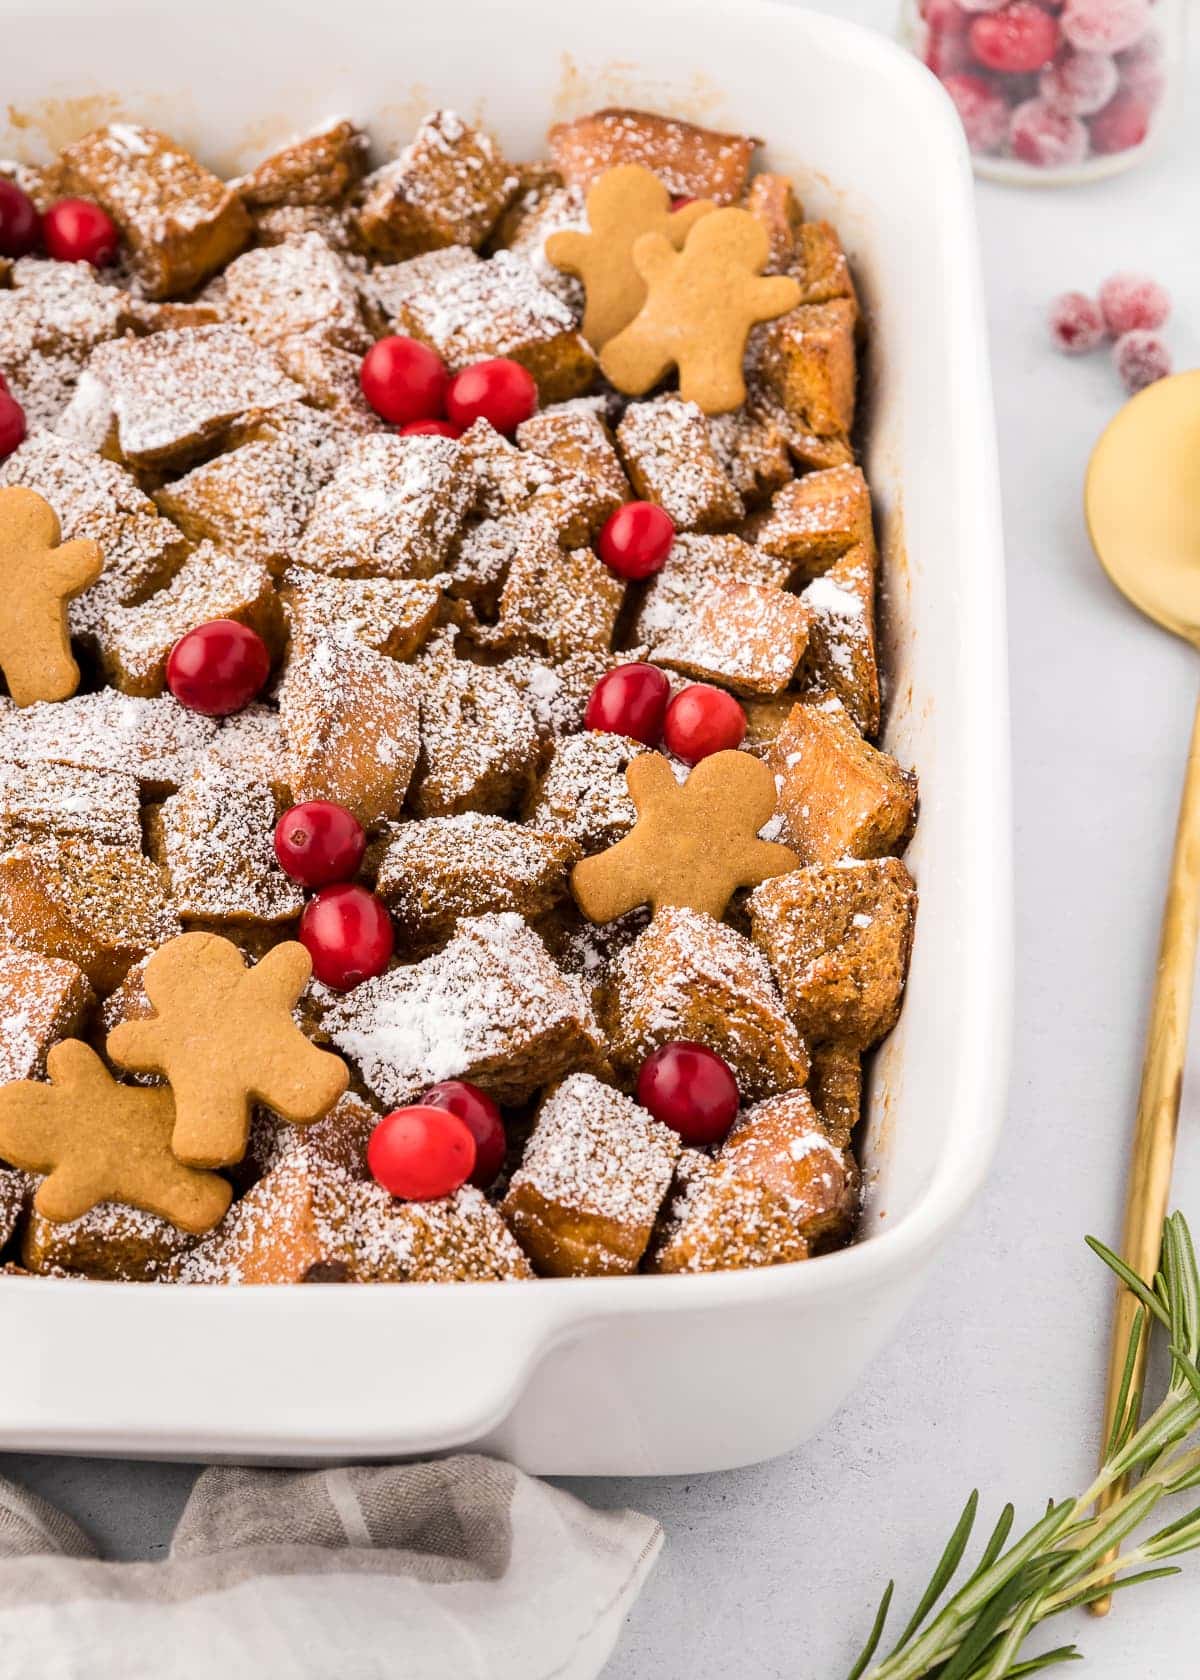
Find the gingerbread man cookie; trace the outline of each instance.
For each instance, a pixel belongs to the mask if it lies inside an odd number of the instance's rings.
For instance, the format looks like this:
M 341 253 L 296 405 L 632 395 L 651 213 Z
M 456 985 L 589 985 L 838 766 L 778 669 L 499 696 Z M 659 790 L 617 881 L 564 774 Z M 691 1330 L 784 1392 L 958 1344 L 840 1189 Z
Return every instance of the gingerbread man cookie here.
M 696 199 L 673 212 L 669 190 L 654 172 L 640 165 L 622 165 L 606 171 L 592 184 L 586 199 L 589 231 L 563 229 L 547 238 L 544 249 L 550 263 L 581 280 L 585 286 L 586 306 L 582 326 L 583 336 L 598 350 L 635 318 L 645 299 L 647 285 L 633 264 L 633 246 L 643 235 L 654 233 L 665 239 L 671 249 L 681 248 L 694 223 L 717 208 L 709 199 Z
M 37 1212 L 55 1223 L 77 1219 L 102 1202 L 116 1202 L 161 1216 L 185 1231 L 199 1234 L 217 1225 L 229 1206 L 232 1187 L 219 1175 L 180 1164 L 170 1150 L 176 1112 L 170 1090 L 166 1086 L 143 1087 L 118 1084 L 94 1050 L 80 1040 L 64 1040 L 51 1047 L 46 1061 L 49 1082 L 21 1081 L 0 1086 L 0 1157 L 27 1171 L 46 1175 L 33 1198 Z
M 611 849 L 583 860 L 572 871 L 572 889 L 582 911 L 593 923 L 609 922 L 639 905 L 687 907 L 720 920 L 734 891 L 801 867 L 799 858 L 786 846 L 759 840 L 758 833 L 776 811 L 774 774 L 761 759 L 730 749 L 702 759 L 680 786 L 666 758 L 654 752 L 633 758 L 626 771 L 627 787 L 639 815 L 635 828 Z
M 274 947 L 250 970 L 237 946 L 215 934 L 188 932 L 169 941 L 157 950 L 146 966 L 143 985 L 155 1012 L 149 1019 L 123 1021 L 107 1038 L 108 1053 L 122 1068 L 165 1075 L 173 1089 L 176 1113 L 172 1147 L 177 1158 L 193 1166 L 214 1167 L 241 1161 L 245 1151 L 253 1103 L 262 1102 L 294 1125 L 308 1124 L 324 1115 L 348 1086 L 348 1071 L 342 1059 L 313 1045 L 296 1026 L 291 1012 L 311 973 L 311 960 L 303 945 L 293 941 Z
M 599 366 L 612 384 L 627 395 L 642 395 L 678 367 L 680 395 L 711 415 L 734 409 L 746 399 L 743 365 L 748 334 L 754 325 L 785 313 L 800 303 L 800 287 L 792 277 L 761 275 L 769 256 L 769 238 L 762 221 L 747 211 L 727 207 L 704 217 L 692 228 L 680 252 L 660 233 L 645 234 L 633 244 L 632 261 L 646 284 L 646 300 L 636 317 L 603 347 Z
M 104 565 L 98 544 L 84 538 L 61 544 L 60 522 L 47 500 L 29 488 L 14 486 L 0 489 L 0 667 L 16 706 L 68 698 L 77 689 L 80 673 L 71 651 L 67 620 L 67 602 L 96 581 Z

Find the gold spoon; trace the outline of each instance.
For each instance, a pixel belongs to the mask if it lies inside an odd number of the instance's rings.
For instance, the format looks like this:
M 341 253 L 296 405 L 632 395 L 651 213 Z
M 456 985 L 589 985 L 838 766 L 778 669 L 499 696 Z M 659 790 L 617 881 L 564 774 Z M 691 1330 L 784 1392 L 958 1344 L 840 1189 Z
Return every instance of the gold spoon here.
M 1114 418 L 1094 448 L 1085 482 L 1085 512 L 1094 550 L 1113 583 L 1143 613 L 1200 650 L 1200 370 L 1158 381 L 1133 398 Z M 1161 1234 L 1168 1206 L 1200 920 L 1200 705 L 1191 738 L 1167 894 L 1129 1169 L 1121 1253 L 1134 1272 L 1151 1280 L 1159 1267 Z M 1119 1398 L 1125 1356 L 1137 1306 L 1134 1296 L 1121 1286 L 1115 1305 L 1102 1443 L 1109 1439 Z M 1143 1379 L 1147 1336 L 1143 1335 L 1129 1393 L 1137 1399 Z M 1098 1503 L 1101 1511 L 1122 1493 L 1122 1482 L 1111 1486 Z M 1105 1615 L 1111 1606 L 1111 1595 L 1092 1603 L 1093 1614 Z

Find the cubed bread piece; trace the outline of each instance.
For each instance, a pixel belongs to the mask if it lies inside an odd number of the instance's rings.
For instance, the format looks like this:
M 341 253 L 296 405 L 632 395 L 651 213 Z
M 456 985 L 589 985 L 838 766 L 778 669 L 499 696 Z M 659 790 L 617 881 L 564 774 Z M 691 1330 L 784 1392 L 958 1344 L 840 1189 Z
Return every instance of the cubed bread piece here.
M 802 692 L 836 695 L 861 733 L 872 738 L 879 730 L 881 701 L 875 630 L 876 552 L 872 542 L 851 549 L 803 589 L 799 598 L 809 614 L 809 639 L 798 685 Z
M 354 1093 L 346 1092 L 324 1116 L 306 1126 L 294 1126 L 263 1106 L 256 1109 L 252 1119 L 246 1155 L 235 1174 L 240 1180 L 244 1173 L 247 1187 L 284 1161 L 298 1157 L 325 1162 L 343 1171 L 350 1179 L 367 1180 L 366 1150 L 371 1135 L 380 1118 L 380 1112 Z
M 204 541 L 197 547 L 167 587 L 135 606 L 113 606 L 103 614 L 95 633 L 108 682 L 123 693 L 149 698 L 163 694 L 167 659 L 174 644 L 191 629 L 215 619 L 233 619 L 254 629 L 274 652 L 281 646 L 282 624 L 278 601 L 267 567 L 249 555 L 235 555 Z
M 0 708 L 0 757 L 26 765 L 61 764 L 88 770 L 131 774 L 137 778 L 143 795 L 153 797 L 174 789 L 190 770 L 197 756 L 210 745 L 218 730 L 213 720 L 180 707 L 173 699 L 142 700 L 107 689 L 57 702 L 42 702 L 26 708 Z
M 348 1199 L 349 1272 L 351 1281 L 369 1283 L 511 1282 L 532 1279 L 533 1271 L 497 1208 L 469 1183 L 450 1196 L 427 1202 L 405 1202 L 392 1197 L 377 1183 L 367 1182 L 355 1185 Z
M 334 639 L 354 638 L 377 652 L 399 660 L 409 660 L 426 641 L 434 627 L 441 595 L 439 585 L 432 581 L 383 578 L 333 578 L 297 567 L 286 574 L 279 594 L 292 639 L 302 641 L 325 635 Z
M 855 412 L 856 362 L 854 335 L 856 312 L 852 302 L 843 298 L 820 304 L 803 304 L 756 330 L 753 352 L 759 374 L 794 426 L 819 438 L 845 439 L 852 430 Z
M 34 845 L 20 844 L 0 855 L 0 938 L 18 948 L 65 960 L 82 969 L 95 991 L 103 996 L 117 986 L 132 963 L 181 931 L 163 870 L 136 850 L 71 839 Z
M 899 859 L 890 857 L 859 862 L 812 866 L 777 877 L 754 890 L 749 899 L 753 937 L 768 956 L 785 1003 L 801 1033 L 809 1040 L 845 1044 L 863 1051 L 891 1030 L 897 1019 L 909 961 L 917 892 L 908 870 Z
M 274 347 L 276 361 L 290 379 L 295 381 L 310 404 L 331 414 L 338 422 L 352 431 L 362 433 L 380 432 L 385 429 L 384 422 L 366 402 L 359 379 L 361 357 L 310 334 L 303 334 L 282 341 Z
M 463 525 L 473 492 L 473 481 L 467 463 L 453 440 L 434 436 L 399 437 L 387 432 L 362 436 L 350 446 L 330 480 L 318 494 L 295 557 L 300 565 L 333 576 L 428 578 L 440 572 Z
M 95 1000 L 88 980 L 75 963 L 6 945 L 0 947 L 0 1083 L 43 1077 L 47 1050 L 60 1039 L 78 1035 Z M 4 1243 L 3 1217 L 0 1213 L 0 1247 Z M 0 1172 L 0 1205 L 3 1201 L 3 1176 Z
M 378 865 L 376 891 L 389 906 L 402 939 L 413 947 L 429 947 L 449 936 L 458 918 L 511 910 L 531 922 L 567 895 L 569 870 L 582 854 L 578 845 L 569 838 L 475 812 L 393 826 Z
M 676 608 L 674 627 L 653 646 L 653 661 L 696 680 L 718 682 L 740 695 L 776 694 L 790 683 L 808 642 L 809 614 L 801 600 L 784 590 L 747 583 L 722 581 L 706 584 L 690 605 Z
M 311 642 L 295 643 L 278 699 L 287 758 L 283 772 L 292 803 L 321 798 L 346 806 L 367 829 L 400 813 L 418 755 L 418 700 L 410 669 L 358 642 L 320 636 Z
M 629 108 L 607 108 L 551 127 L 548 138 L 552 159 L 567 182 L 585 188 L 599 175 L 620 164 L 640 164 L 656 173 L 674 196 L 714 199 L 719 204 L 735 204 L 745 191 L 751 159 L 759 143 L 755 138 L 706 129 L 682 120 Z
M 117 441 L 122 459 L 136 467 L 180 469 L 216 449 L 234 426 L 303 396 L 300 386 L 285 376 L 271 356 L 236 326 L 221 325 L 166 331 L 139 339 L 119 339 L 97 346 L 86 370 L 108 396 L 116 427 Z
M 794 584 L 817 578 L 850 549 L 873 543 L 870 491 L 859 467 L 846 465 L 809 473 L 776 491 L 769 510 L 756 525 L 752 536 L 757 547 L 789 564 Z
M 744 506 L 714 447 L 706 420 L 698 405 L 673 396 L 649 402 L 630 403 L 617 428 L 617 441 L 632 485 L 639 498 L 657 503 L 669 514 L 677 531 L 709 531 L 732 525 L 742 517 Z
M 303 893 L 280 869 L 272 842 L 277 811 L 269 787 L 244 783 L 230 774 L 209 769 L 192 776 L 175 795 L 153 811 L 149 827 L 149 853 L 165 868 L 177 909 L 183 919 L 201 918 L 210 923 L 281 924 L 298 917 L 304 905 Z
M 270 785 L 280 798 L 285 754 L 281 722 L 277 710 L 264 703 L 251 703 L 236 714 L 220 719 L 216 733 L 207 747 L 193 757 L 191 771 L 214 769 L 227 772 L 243 783 Z
M 809 1248 L 784 1200 L 756 1181 L 721 1171 L 717 1160 L 696 1149 L 682 1151 L 671 1190 L 665 1201 L 643 1270 L 652 1273 L 697 1273 L 755 1268 L 801 1261 L 809 1258 Z
M 768 760 L 776 776 L 784 842 L 794 848 L 804 863 L 831 863 L 843 858 L 877 858 L 903 849 L 916 817 L 917 777 L 901 769 L 894 758 L 865 741 L 837 698 L 816 702 L 797 704 L 770 750 Z
M 244 204 L 256 209 L 278 206 L 337 205 L 360 180 L 366 169 L 369 146 L 367 134 L 349 119 L 335 119 L 273 151 L 235 184 Z
M 522 545 L 509 565 L 500 598 L 496 624 L 480 628 L 477 640 L 504 653 L 528 653 L 559 660 L 579 651 L 606 652 L 610 649 L 626 586 L 588 547 L 565 551 L 546 535 Z
M 310 234 L 317 234 L 334 250 L 360 269 L 363 259 L 357 248 L 350 209 L 347 205 L 335 206 L 320 205 L 300 206 L 281 205 L 263 208 L 251 207 L 255 244 L 260 247 L 270 247 Z
M 466 248 L 453 247 L 372 271 L 373 294 L 395 332 L 414 336 L 436 349 L 453 372 L 478 360 L 503 356 L 521 362 L 536 380 L 542 405 L 563 401 L 587 392 L 597 367 L 594 356 L 578 332 L 573 312 L 540 283 L 524 259 L 504 250 L 485 261 Z
M 752 1100 L 803 1085 L 809 1069 L 804 1043 L 787 1013 L 763 953 L 740 933 L 702 913 L 682 908 L 664 908 L 656 913 L 648 928 L 614 962 L 601 1009 L 601 1020 L 610 1037 L 610 1054 L 623 1076 L 633 1083 L 646 1057 L 666 1042 L 678 1040 L 702 1042 L 725 1058 L 735 1074 L 743 1100 Z
M 748 508 L 757 507 L 793 478 L 793 471 L 786 430 L 768 410 L 748 403 L 732 411 L 708 417 L 709 435 L 718 460 Z
M 391 161 L 372 173 L 364 183 L 356 222 L 363 242 L 376 256 L 395 261 L 447 246 L 480 247 L 519 187 L 517 175 L 489 134 L 468 124 L 452 110 L 438 110 L 425 117 L 411 142 Z
M 787 582 L 788 566 L 733 534 L 682 534 L 675 537 L 663 568 L 649 579 L 640 604 L 630 626 L 630 639 L 652 650 L 665 638 L 685 628 L 693 621 L 697 599 L 711 582 L 738 582 L 778 590 Z
M 6 158 L 0 161 L 0 179 L 11 181 L 29 196 L 39 212 L 44 212 L 58 199 L 63 196 L 62 174 L 61 167 L 57 159 L 45 164 Z
M 753 176 L 746 193 L 743 207 L 761 221 L 769 236 L 770 253 L 764 273 L 777 275 L 789 273 L 796 253 L 798 231 L 803 220 L 803 209 L 796 196 L 791 179 L 787 175 L 765 172 Z M 824 301 L 805 297 L 804 301 Z
M 747 725 L 743 746 L 757 756 L 764 757 L 786 723 L 796 702 L 796 694 L 791 691 L 784 691 L 772 696 L 743 698 L 742 703 Z
M 588 731 L 559 739 L 546 769 L 526 806 L 526 820 L 539 829 L 568 836 L 578 842 L 586 854 L 609 848 L 630 832 L 637 820 L 637 812 L 627 788 L 625 774 L 631 759 L 648 749 L 636 739 L 609 732 Z
M 473 810 L 491 814 L 509 812 L 520 802 L 532 780 L 539 759 L 540 741 L 535 721 L 515 685 L 501 669 L 491 669 L 453 657 L 452 644 L 440 639 L 415 663 L 420 697 L 420 756 L 410 795 L 410 806 L 417 816 L 433 817 Z
M 137 781 L 131 774 L 97 771 L 56 764 L 22 765 L 0 758 L 0 843 L 7 846 L 17 841 L 76 837 L 102 844 L 130 846 L 136 849 L 141 845 L 140 807 Z
M 178 297 L 192 290 L 240 251 L 250 235 L 249 217 L 235 187 L 219 180 L 178 144 L 154 129 L 123 122 L 101 127 L 65 148 L 61 156 L 66 191 L 96 201 L 113 218 L 129 251 L 131 266 L 144 294 L 150 298 Z
M 604 412 L 604 399 L 583 397 L 545 408 L 517 427 L 516 440 L 521 449 L 532 451 L 601 486 L 612 499 L 613 508 L 630 499 L 632 492 L 620 462 Z
M 29 429 L 56 423 L 71 399 L 91 353 L 100 344 L 115 337 L 128 321 L 130 308 L 124 293 L 99 281 L 92 267 L 83 263 L 61 263 L 26 256 L 12 265 L 8 286 L 0 290 L 0 364 L 8 389 L 23 409 Z
M 796 231 L 794 257 L 787 271 L 801 286 L 803 304 L 813 305 L 845 300 L 852 306 L 854 323 L 858 322 L 858 303 L 848 262 L 835 228 L 827 221 L 803 222 Z
M 15 1234 L 26 1212 L 31 1196 L 31 1180 L 27 1174 L 0 1165 L 0 1253 L 4 1250 Z M 0 1270 L 6 1273 L 11 1269 L 4 1265 Z
M 573 549 L 589 542 L 619 502 L 608 487 L 585 471 L 575 469 L 537 450 L 515 447 L 484 420 L 478 420 L 459 439 L 459 447 L 470 465 L 475 481 L 473 512 L 489 518 L 521 518 L 524 529 L 536 524 L 562 546 Z
M 638 649 L 619 653 L 588 651 L 574 653 L 556 662 L 544 661 L 531 656 L 513 656 L 505 662 L 505 673 L 519 688 L 534 717 L 541 740 L 548 750 L 559 737 L 578 734 L 583 731 L 586 708 L 592 692 L 599 679 L 617 666 L 642 658 L 645 650 Z
M 842 1044 L 824 1044 L 812 1046 L 810 1076 L 808 1089 L 820 1121 L 830 1138 L 841 1148 L 849 1148 L 851 1136 L 862 1115 L 863 1078 L 862 1057 L 858 1050 Z
M 21 1262 L 31 1273 L 75 1273 L 96 1279 L 142 1282 L 165 1279 L 168 1267 L 197 1240 L 159 1216 L 117 1203 L 99 1203 L 81 1217 L 67 1222 L 53 1222 L 31 1210 L 21 1244 Z
M 585 299 L 582 281 L 554 266 L 545 254 L 545 243 L 552 233 L 565 230 L 588 231 L 583 191 L 577 187 L 564 187 L 555 171 L 547 171 L 538 181 L 524 181 L 494 234 L 492 244 L 511 251 L 528 262 L 539 282 L 558 297 L 571 311 L 577 323 L 582 321 Z
M 588 1074 L 580 1072 L 565 1079 L 542 1103 L 534 1130 L 503 1202 L 503 1212 L 518 1241 L 541 1274 L 561 1277 L 629 1274 L 635 1271 L 649 1241 L 680 1150 L 679 1137 L 626 1096 Z
M 323 1020 L 331 1043 L 354 1063 L 368 1091 L 389 1107 L 410 1102 L 433 1083 L 449 1078 L 464 1078 L 479 1085 L 500 1103 L 518 1105 L 528 1100 L 537 1089 L 577 1069 L 593 1067 L 602 1052 L 599 1028 L 580 990 L 556 968 L 539 938 L 515 912 L 461 920 L 453 938 L 441 951 L 414 965 L 394 968 L 331 1003 Z
M 361 355 L 373 342 L 364 322 L 355 278 L 336 251 L 318 233 L 309 232 L 275 245 L 253 249 L 236 258 L 221 275 L 223 306 L 228 317 L 240 324 L 252 339 L 269 348 L 294 335 L 310 334 Z

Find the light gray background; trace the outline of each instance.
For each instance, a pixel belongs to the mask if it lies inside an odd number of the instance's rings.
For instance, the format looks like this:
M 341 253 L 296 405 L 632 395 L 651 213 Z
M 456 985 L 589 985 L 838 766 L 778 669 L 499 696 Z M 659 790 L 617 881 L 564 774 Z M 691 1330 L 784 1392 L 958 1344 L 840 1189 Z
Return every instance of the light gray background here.
M 1082 475 L 1090 447 L 1122 397 L 1105 355 L 1071 361 L 1049 351 L 1043 324 L 1046 301 L 1065 287 L 1093 288 L 1114 269 L 1144 268 L 1173 288 L 1177 312 L 1169 330 L 1178 368 L 1200 364 L 1200 298 L 1196 187 L 1200 172 L 1200 100 L 1194 98 L 1164 157 L 1107 184 L 1038 193 L 981 185 L 979 196 L 1004 481 L 1014 718 L 1017 897 L 1016 1039 L 1011 1117 L 988 1188 L 902 1334 L 822 1436 L 781 1462 L 710 1478 L 573 1482 L 574 1491 L 598 1505 L 634 1505 L 662 1519 L 668 1544 L 607 1673 L 614 1680 L 840 1680 L 870 1621 L 876 1596 L 890 1574 L 910 1606 L 972 1486 L 992 1513 L 1010 1496 L 1031 1521 L 1045 1497 L 1076 1492 L 1091 1478 L 1109 1298 L 1104 1272 L 1081 1243 L 1088 1230 L 1114 1240 L 1161 899 L 1200 664 L 1188 648 L 1136 619 L 1111 590 L 1091 559 L 1079 512 Z M 114 1557 L 161 1556 L 195 1472 L 183 1467 L 9 1456 L 0 1469 L 65 1506 Z M 1106 1623 L 1063 1617 L 1045 1644 L 1080 1638 L 1092 1680 L 1175 1680 L 1198 1669 L 1200 1558 L 1183 1581 L 1157 1583 L 1126 1596 Z M 1200 1230 L 1200 1070 L 1185 1090 L 1176 1198 Z M 829 8 L 890 29 L 890 0 L 846 0 Z M 1200 32 L 1194 31 L 1188 92 L 1200 85 Z

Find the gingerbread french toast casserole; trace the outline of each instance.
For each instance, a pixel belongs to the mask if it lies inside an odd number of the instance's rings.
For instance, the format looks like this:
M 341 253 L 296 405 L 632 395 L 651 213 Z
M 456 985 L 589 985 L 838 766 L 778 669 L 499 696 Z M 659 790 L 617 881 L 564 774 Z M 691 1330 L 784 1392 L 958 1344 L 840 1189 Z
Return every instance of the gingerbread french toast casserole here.
M 512 163 L 490 134 L 441 109 L 384 162 L 355 122 L 334 120 L 226 182 L 164 133 L 122 121 L 82 136 L 46 165 L 0 164 L 0 1272 L 160 1283 L 430 1282 L 705 1271 L 803 1261 L 850 1241 L 857 1216 L 864 1057 L 897 1022 L 917 902 L 903 854 L 916 820 L 916 777 L 883 749 L 875 627 L 878 565 L 869 489 L 856 460 L 855 397 L 866 326 L 837 232 L 805 214 L 787 177 L 754 168 L 758 140 L 636 110 L 605 110 L 550 128 L 545 161 Z

